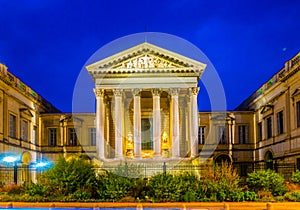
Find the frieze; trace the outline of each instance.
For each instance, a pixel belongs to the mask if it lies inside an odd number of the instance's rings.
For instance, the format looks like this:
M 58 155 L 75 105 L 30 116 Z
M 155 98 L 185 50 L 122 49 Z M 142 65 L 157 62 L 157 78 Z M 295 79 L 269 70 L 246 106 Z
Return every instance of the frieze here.
M 179 65 L 169 61 L 147 54 L 139 57 L 135 57 L 130 59 L 129 60 L 124 62 L 120 65 L 113 67 L 113 68 L 132 69 L 148 69 L 159 68 L 157 69 L 164 68 L 181 67 L 183 67 Z

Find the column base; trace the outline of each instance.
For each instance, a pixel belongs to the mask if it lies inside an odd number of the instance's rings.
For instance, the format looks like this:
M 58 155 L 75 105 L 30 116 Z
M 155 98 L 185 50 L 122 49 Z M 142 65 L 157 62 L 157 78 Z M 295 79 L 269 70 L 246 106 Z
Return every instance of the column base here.
M 125 159 L 124 156 L 115 156 L 114 160 L 124 160 Z
M 154 153 L 153 156 L 154 158 L 158 157 L 162 157 L 162 154 L 160 153 Z
M 142 155 L 134 155 L 134 159 L 142 159 Z

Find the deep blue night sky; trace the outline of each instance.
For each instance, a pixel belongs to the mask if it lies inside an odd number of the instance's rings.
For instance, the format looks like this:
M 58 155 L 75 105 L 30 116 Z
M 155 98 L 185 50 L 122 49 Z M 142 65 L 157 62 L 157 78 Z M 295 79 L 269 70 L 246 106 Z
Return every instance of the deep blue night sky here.
M 94 52 L 107 43 L 125 35 L 141 32 L 160 32 L 172 34 L 187 40 L 202 50 L 214 65 L 223 83 L 227 99 L 227 109 L 232 110 L 274 74 L 282 68 L 285 62 L 300 51 L 300 1 L 295 0 L 283 1 L 272 0 L 274 1 L 254 0 L 249 1 L 235 0 L 228 1 L 176 0 L 103 1 L 99 0 L 10 0 L 0 0 L 0 61 L 8 66 L 9 70 L 24 82 L 64 112 L 72 112 L 72 95 L 77 76 L 85 63 Z M 199 94 L 200 110 L 210 110 L 204 90 Z

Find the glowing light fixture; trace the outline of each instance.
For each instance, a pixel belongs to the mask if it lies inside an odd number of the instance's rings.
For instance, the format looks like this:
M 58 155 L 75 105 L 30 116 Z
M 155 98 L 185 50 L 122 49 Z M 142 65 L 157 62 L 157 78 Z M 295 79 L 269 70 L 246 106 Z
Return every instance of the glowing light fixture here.
M 42 160 L 40 161 L 35 163 L 33 166 L 34 167 L 40 170 L 49 169 L 51 166 L 52 168 L 53 163 L 50 161 L 46 160 Z
M 17 161 L 17 157 L 13 156 L 7 156 L 2 159 L 2 160 L 7 163 L 13 163 Z
M 8 163 L 13 163 L 14 179 L 14 183 L 17 184 L 18 180 L 18 167 L 17 163 L 19 159 L 18 158 L 18 157 L 14 155 L 9 155 L 9 154 L 5 156 L 2 159 L 3 162 Z

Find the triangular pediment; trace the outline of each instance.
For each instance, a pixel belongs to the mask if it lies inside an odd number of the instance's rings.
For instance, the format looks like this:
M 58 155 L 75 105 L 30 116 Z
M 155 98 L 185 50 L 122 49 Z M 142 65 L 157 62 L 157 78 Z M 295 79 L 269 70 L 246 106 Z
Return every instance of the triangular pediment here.
M 259 113 L 264 114 L 271 111 L 272 113 L 273 111 L 274 105 L 270 104 L 266 104 L 268 105 L 264 105 L 262 108 L 261 112 Z
M 109 71 L 122 71 L 126 72 L 129 70 L 151 70 L 158 69 L 156 70 L 169 69 L 186 70 L 193 71 L 198 73 L 202 73 L 207 65 L 195 60 L 171 51 L 157 46 L 146 42 L 128 49 L 96 62 L 86 67 L 90 73 L 97 73 L 94 71 L 102 71 L 106 73 Z
M 30 108 L 20 108 L 19 111 L 23 114 L 28 115 L 26 116 L 33 117 L 34 115 L 32 113 L 29 109 Z
M 300 89 L 298 88 L 297 87 L 293 93 L 292 93 L 291 97 L 293 98 L 300 94 Z

